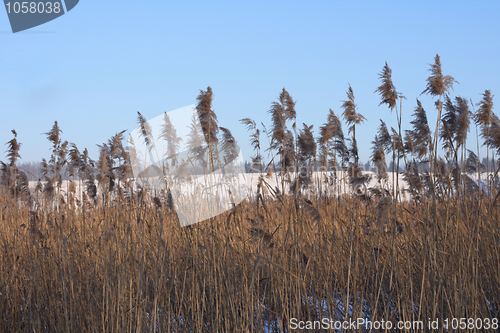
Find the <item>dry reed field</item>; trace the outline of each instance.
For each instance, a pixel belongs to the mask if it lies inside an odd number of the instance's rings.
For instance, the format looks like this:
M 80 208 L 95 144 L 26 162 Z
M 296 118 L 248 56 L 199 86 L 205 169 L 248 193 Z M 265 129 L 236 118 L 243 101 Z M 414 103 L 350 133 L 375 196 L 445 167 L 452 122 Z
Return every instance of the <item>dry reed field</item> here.
M 356 135 L 365 118 L 357 110 L 353 89 L 349 86 L 340 117 L 330 110 L 325 124 L 314 134 L 312 126 L 296 127 L 295 103 L 285 88 L 270 108 L 271 126 L 265 129 L 249 118 L 242 119 L 249 132 L 258 184 L 235 208 L 208 220 L 181 228 L 169 189 L 158 191 L 137 187 L 131 174 L 130 149 L 124 146 L 122 131 L 100 146 L 100 157 L 95 160 L 64 139 L 57 122 L 46 136 L 53 146 L 51 158 L 42 161 L 43 177 L 34 189 L 28 186 L 30 175 L 17 167 L 22 150 L 15 131 L 7 146 L 7 160 L 1 164 L 0 211 L 0 332 L 291 332 L 293 319 L 306 323 L 363 318 L 376 321 L 424 322 L 424 328 L 410 327 L 386 331 L 429 331 L 428 322 L 440 319 L 439 331 L 458 331 L 441 326 L 445 318 L 467 318 L 467 331 L 493 331 L 500 315 L 500 183 L 497 166 L 489 162 L 500 150 L 500 121 L 493 111 L 493 95 L 487 90 L 477 105 L 462 97 L 450 97 L 454 78 L 442 74 L 440 58 L 436 54 L 424 93 L 435 97 L 438 120 L 433 131 L 420 101 L 411 112 L 411 129 L 401 129 L 403 95 L 394 88 L 387 63 L 380 73 L 381 84 L 376 91 L 390 110 L 387 115 L 397 117 L 399 128 L 388 129 L 382 120 L 372 146 L 371 163 L 377 167 L 374 174 L 364 172 L 360 165 Z M 210 156 L 216 147 L 230 150 L 235 141 L 228 129 L 221 127 L 211 107 L 213 95 L 210 87 L 198 96 L 197 109 Z M 488 165 L 482 165 L 477 153 L 465 149 L 471 121 L 479 127 L 481 136 L 473 141 L 486 146 Z M 148 140 L 147 121 L 139 114 L 144 140 Z M 177 151 L 174 143 L 166 161 L 172 164 Z M 261 140 L 267 140 L 269 148 L 261 150 Z M 214 158 L 205 169 L 221 162 Z M 395 173 L 385 163 L 392 159 Z M 324 331 L 316 326 L 305 331 Z M 354 331 L 351 326 L 336 331 Z M 365 327 L 362 331 L 382 331 Z M 342 119 L 348 130 L 344 135 Z M 404 191 L 398 184 L 405 181 Z

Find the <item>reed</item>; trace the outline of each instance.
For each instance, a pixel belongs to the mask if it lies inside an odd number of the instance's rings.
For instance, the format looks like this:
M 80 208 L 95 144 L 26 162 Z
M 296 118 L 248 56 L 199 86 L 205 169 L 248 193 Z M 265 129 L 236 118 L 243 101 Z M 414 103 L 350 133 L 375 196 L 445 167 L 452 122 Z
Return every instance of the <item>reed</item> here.
M 7 161 L 0 164 L 0 332 L 10 332 L 290 332 L 291 319 L 310 321 L 368 318 L 372 321 L 424 321 L 447 318 L 498 318 L 500 314 L 500 237 L 498 200 L 500 189 L 497 173 L 489 173 L 490 184 L 487 191 L 476 180 L 487 170 L 473 151 L 464 152 L 470 118 L 480 126 L 484 143 L 500 154 L 500 123 L 493 112 L 493 95 L 487 90 L 476 114 L 470 114 L 468 99 L 446 97 L 453 80 L 441 75 L 438 55 L 425 92 L 443 99 L 445 114 L 441 118 L 440 103 L 437 131 L 431 133 L 423 106 L 418 99 L 410 129 L 389 129 L 383 120 L 373 142 L 371 159 L 377 170 L 378 185 L 370 188 L 367 181 L 371 173 L 359 171 L 355 132 L 364 119 L 357 111 L 351 86 L 341 106 L 351 139 L 344 137 L 341 121 L 331 109 L 317 139 L 312 126 L 305 125 L 296 132 L 295 103 L 285 88 L 269 111 L 272 123 L 269 132 L 248 118 L 240 120 L 250 132 L 250 141 L 255 153 L 252 161 L 260 170 L 257 192 L 230 211 L 188 227 L 180 227 L 170 191 L 156 192 L 133 185 L 130 156 L 136 154 L 132 145 L 125 148 L 121 131 L 99 146 L 99 157 L 94 162 L 85 151 L 64 140 L 57 122 L 46 135 L 53 145 L 52 156 L 42 164 L 45 176 L 38 189 L 28 188 L 28 176 L 17 168 L 21 153 L 17 132 L 7 144 Z M 194 120 L 188 144 L 192 161 L 202 153 L 195 149 L 206 139 L 228 160 L 234 158 L 236 141 L 228 128 L 219 126 L 211 105 L 213 91 L 209 88 L 198 96 L 198 118 Z M 377 91 L 401 123 L 401 95 L 395 91 L 387 64 L 381 74 L 382 84 Z M 405 160 L 406 191 L 398 192 L 388 180 L 386 154 Z M 176 160 L 179 141 L 165 116 L 162 138 L 172 142 L 165 157 L 172 163 L 186 163 Z M 155 143 L 145 117 L 138 115 L 143 138 L 153 155 Z M 269 165 L 262 165 L 260 133 L 268 134 L 271 143 Z M 350 188 L 338 185 L 337 170 L 351 174 Z M 324 167 L 319 178 L 310 170 L 319 165 Z M 446 161 L 435 147 L 441 141 Z M 195 122 L 201 121 L 203 133 L 196 132 Z M 273 186 L 273 172 L 282 174 Z

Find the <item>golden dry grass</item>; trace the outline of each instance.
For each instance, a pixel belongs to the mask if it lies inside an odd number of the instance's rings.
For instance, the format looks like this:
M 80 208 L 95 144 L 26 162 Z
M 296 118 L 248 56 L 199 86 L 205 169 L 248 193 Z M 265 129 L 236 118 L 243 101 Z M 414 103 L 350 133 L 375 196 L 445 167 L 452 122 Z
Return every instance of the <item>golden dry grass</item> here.
M 376 228 L 378 217 L 377 205 L 362 202 L 354 198 L 313 198 L 308 204 L 285 196 L 282 203 L 270 197 L 264 199 L 266 207 L 245 201 L 231 212 L 182 229 L 165 204 L 160 207 L 146 197 L 141 201 L 110 201 L 98 206 L 74 209 L 63 205 L 58 212 L 45 206 L 36 211 L 30 211 L 2 193 L 0 204 L 2 231 L 0 235 L 0 314 L 0 330 L 6 332 L 136 332 L 140 331 L 181 332 L 204 332 L 261 331 L 266 327 L 276 331 L 287 330 L 291 317 L 303 320 L 342 319 L 346 314 L 343 304 L 348 297 L 352 310 L 350 317 L 370 316 L 374 320 L 425 320 L 432 318 L 490 318 L 498 316 L 500 261 L 498 208 L 470 198 L 439 203 L 434 207 L 407 203 L 398 205 L 398 222 L 391 213 L 384 228 Z

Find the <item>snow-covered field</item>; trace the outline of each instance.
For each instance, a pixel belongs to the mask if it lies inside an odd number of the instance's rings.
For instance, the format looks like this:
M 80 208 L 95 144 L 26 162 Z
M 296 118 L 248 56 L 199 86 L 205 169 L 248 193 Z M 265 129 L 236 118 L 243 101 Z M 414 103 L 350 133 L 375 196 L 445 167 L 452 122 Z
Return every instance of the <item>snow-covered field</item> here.
M 317 192 L 319 188 L 323 193 L 336 194 L 342 194 L 351 193 L 355 190 L 349 184 L 348 176 L 346 172 L 336 171 L 336 183 L 334 180 L 334 176 L 333 172 L 314 172 L 311 178 L 311 182 L 304 193 L 312 193 Z M 240 194 L 244 196 L 255 194 L 259 183 L 259 179 L 263 180 L 262 185 L 268 189 L 274 189 L 278 188 L 281 192 L 282 180 L 280 175 L 276 173 L 269 175 L 265 173 L 244 173 L 232 178 L 231 182 L 240 186 L 242 190 Z M 396 173 L 389 172 L 386 180 L 378 182 L 375 171 L 366 171 L 362 173 L 368 177 L 368 181 L 362 186 L 368 188 L 376 187 L 386 189 L 392 191 L 394 187 L 393 185 L 396 181 Z M 404 174 L 399 174 L 398 185 L 403 194 L 405 189 L 408 189 L 408 185 L 404 178 Z M 66 193 L 69 186 L 69 181 L 64 180 L 61 187 L 62 193 Z M 75 181 L 75 185 L 77 193 L 86 187 L 79 181 Z M 297 176 L 292 175 L 289 180 L 285 178 L 285 190 L 289 189 L 291 181 Z M 30 189 L 33 190 L 37 187 L 37 181 L 30 181 Z M 477 174 L 472 174 L 468 176 L 477 184 L 478 180 Z M 481 182 L 484 183 L 489 174 L 483 173 L 481 176 Z M 200 183 L 200 177 L 198 177 L 198 183 Z M 193 183 L 187 182 L 188 185 Z
M 335 178 L 333 172 L 314 172 L 311 178 L 311 182 L 308 187 L 310 191 L 315 191 L 319 188 L 326 190 L 332 193 L 349 193 L 353 190 L 349 186 L 349 182 L 346 172 L 337 171 L 336 183 L 332 180 Z M 232 181 L 246 187 L 248 194 L 256 192 L 259 179 L 262 179 L 266 187 L 278 188 L 281 190 L 282 184 L 282 180 L 280 175 L 276 173 L 269 175 L 265 173 L 244 173 L 237 176 Z M 367 188 L 374 187 L 381 187 L 391 189 L 393 188 L 393 173 L 388 173 L 387 181 L 378 182 L 374 172 L 369 171 L 363 173 L 369 176 L 369 181 L 365 184 Z M 403 175 L 399 174 L 399 185 L 400 189 L 405 189 L 407 185 L 403 178 Z M 67 180 L 63 180 L 61 190 L 66 194 L 70 182 Z M 288 180 L 285 176 L 285 189 L 289 188 L 291 181 L 296 178 L 293 174 Z M 77 192 L 81 191 L 84 187 L 79 180 L 74 181 Z M 35 190 L 38 181 L 30 181 L 29 186 L 31 190 Z

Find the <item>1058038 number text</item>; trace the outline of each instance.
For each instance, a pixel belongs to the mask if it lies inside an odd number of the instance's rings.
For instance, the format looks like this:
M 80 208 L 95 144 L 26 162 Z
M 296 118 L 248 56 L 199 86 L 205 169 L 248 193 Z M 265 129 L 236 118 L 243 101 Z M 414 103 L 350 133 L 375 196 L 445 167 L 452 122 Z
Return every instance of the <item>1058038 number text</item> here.
M 59 14 L 62 10 L 60 2 L 52 2 L 48 1 L 46 2 L 9 2 L 5 4 L 8 14 L 12 13 L 19 14 L 19 13 L 26 14 L 45 13 L 50 14 L 52 13 Z

